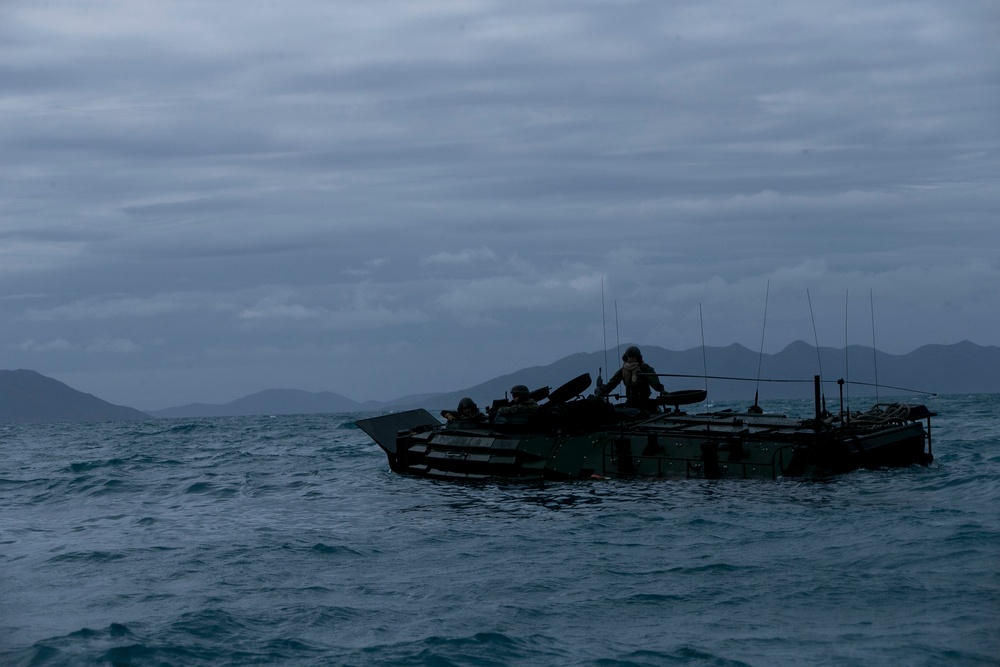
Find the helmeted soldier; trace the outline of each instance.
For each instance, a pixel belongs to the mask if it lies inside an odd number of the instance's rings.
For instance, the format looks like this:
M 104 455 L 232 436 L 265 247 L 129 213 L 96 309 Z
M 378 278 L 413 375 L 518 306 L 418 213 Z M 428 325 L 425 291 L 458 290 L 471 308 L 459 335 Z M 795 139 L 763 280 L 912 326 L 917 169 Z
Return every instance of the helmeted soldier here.
M 442 410 L 441 415 L 446 419 L 449 424 L 454 424 L 469 425 L 478 423 L 486 420 L 486 415 L 481 412 L 471 397 L 463 397 L 459 402 L 456 411 Z
M 499 408 L 497 411 L 497 421 L 501 423 L 506 422 L 510 423 L 526 421 L 529 416 L 537 411 L 538 407 L 537 403 L 530 397 L 530 393 L 526 385 L 518 384 L 511 388 L 510 393 L 511 398 L 509 404 Z
M 626 406 L 651 411 L 655 409 L 655 404 L 650 398 L 653 388 L 662 395 L 666 393 L 664 387 L 656 375 L 655 369 L 648 364 L 644 363 L 640 349 L 635 346 L 630 346 L 625 351 L 622 357 L 623 365 L 606 383 L 595 392 L 598 396 L 605 397 L 620 383 L 624 385 L 626 397 Z

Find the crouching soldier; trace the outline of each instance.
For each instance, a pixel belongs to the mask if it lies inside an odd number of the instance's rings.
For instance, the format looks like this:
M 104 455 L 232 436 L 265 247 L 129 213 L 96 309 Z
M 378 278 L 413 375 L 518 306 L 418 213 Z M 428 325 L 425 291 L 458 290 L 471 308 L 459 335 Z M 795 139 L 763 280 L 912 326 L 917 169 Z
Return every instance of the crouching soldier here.
M 520 384 L 514 386 L 510 391 L 511 400 L 508 404 L 497 409 L 496 416 L 496 423 L 522 424 L 527 422 L 530 417 L 538 410 L 538 405 L 531 397 L 527 386 Z
M 449 426 L 462 426 L 466 427 L 475 425 L 486 421 L 486 415 L 480 411 L 474 400 L 468 397 L 463 397 L 459 402 L 456 411 L 442 410 L 440 415 L 445 418 Z

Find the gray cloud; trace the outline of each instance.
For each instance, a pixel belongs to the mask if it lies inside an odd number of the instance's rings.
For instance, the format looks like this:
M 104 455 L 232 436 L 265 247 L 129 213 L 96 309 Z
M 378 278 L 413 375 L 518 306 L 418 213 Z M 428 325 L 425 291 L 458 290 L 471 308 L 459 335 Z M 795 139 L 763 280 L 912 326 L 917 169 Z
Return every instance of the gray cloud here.
M 192 401 L 223 401 L 273 385 L 337 391 L 361 399 L 447 389 L 606 344 L 601 305 L 618 310 L 621 338 L 682 349 L 706 343 L 758 346 L 766 292 L 769 350 L 812 336 L 807 289 L 826 345 L 851 343 L 870 343 L 873 301 L 880 347 L 901 353 L 926 343 L 1000 344 L 998 203 L 1000 14 L 990 3 L 803 3 L 517 2 L 356 3 L 298 0 L 282 3 L 114 1 L 89 3 L 13 1 L 0 8 L 0 279 L 0 312 L 9 324 L 0 347 L 0 367 L 31 367 L 110 400 L 149 409 Z

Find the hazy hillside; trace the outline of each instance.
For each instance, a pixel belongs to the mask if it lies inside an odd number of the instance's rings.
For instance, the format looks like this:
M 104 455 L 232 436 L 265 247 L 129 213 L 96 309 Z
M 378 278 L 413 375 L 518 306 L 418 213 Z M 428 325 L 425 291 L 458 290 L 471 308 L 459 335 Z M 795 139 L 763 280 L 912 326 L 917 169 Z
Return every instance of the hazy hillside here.
M 91 395 L 77 391 L 58 381 L 30 370 L 0 370 L 0 423 L 78 422 L 87 421 L 135 420 L 148 418 L 147 414 L 131 408 L 112 404 Z
M 252 394 L 225 404 L 210 404 L 198 403 L 155 411 L 148 411 L 150 415 L 158 417 L 198 417 L 325 413 L 352 412 L 361 409 L 361 404 L 332 392 L 310 392 L 292 389 L 271 389 Z
M 870 347 L 852 346 L 847 349 L 819 348 L 798 340 L 776 354 L 761 355 L 740 345 L 673 351 L 653 346 L 643 347 L 644 358 L 660 373 L 689 377 L 662 377 L 668 390 L 709 388 L 709 401 L 751 405 L 756 391 L 762 404 L 768 399 L 809 397 L 813 395 L 812 377 L 820 373 L 824 379 L 824 393 L 831 402 L 840 394 L 836 380 L 844 377 L 846 398 L 863 397 L 866 401 L 875 396 L 876 370 L 879 396 L 910 396 L 919 401 L 922 392 L 943 394 L 960 393 L 1000 393 L 1000 348 L 980 346 L 967 342 L 950 345 L 929 345 L 903 356 L 879 352 L 876 359 Z M 340 396 L 336 411 L 374 411 L 423 407 L 434 410 L 454 407 L 462 396 L 471 396 L 482 408 L 504 395 L 512 385 L 522 383 L 534 389 L 545 386 L 554 388 L 583 373 L 590 373 L 596 382 L 599 371 L 606 381 L 609 377 L 605 364 L 616 370 L 620 362 L 615 351 L 573 354 L 546 366 L 531 367 L 453 392 L 404 397 L 384 402 L 371 401 L 360 404 Z M 267 403 L 261 400 L 268 391 L 221 406 L 188 406 L 153 412 L 158 416 L 206 416 L 210 414 L 270 414 L 323 411 L 312 400 L 295 403 L 295 395 L 285 389 L 284 402 Z M 300 397 L 319 396 L 298 391 Z M 258 396 L 251 404 L 242 402 Z
M 847 380 L 844 390 L 847 398 L 869 402 L 877 390 L 879 397 L 902 396 L 914 402 L 924 401 L 927 394 L 1000 393 L 1000 346 L 983 347 L 966 341 L 952 345 L 927 345 L 905 355 L 873 354 L 871 347 L 852 346 L 847 349 L 819 348 L 797 341 L 776 354 L 761 355 L 740 345 L 673 351 L 653 346 L 643 347 L 644 359 L 656 369 L 668 390 L 707 388 L 711 404 L 751 405 L 756 391 L 763 406 L 770 399 L 812 397 L 812 376 L 819 374 L 824 378 L 823 390 L 828 402 L 836 401 L 839 394 L 838 378 Z M 454 407 L 462 396 L 471 396 L 482 408 L 501 397 L 515 384 L 525 384 L 533 389 L 548 386 L 554 389 L 581 374 L 590 373 L 595 382 L 599 372 L 606 381 L 620 362 L 615 351 L 573 354 L 546 366 L 527 368 L 449 393 L 412 395 L 385 402 L 358 402 L 332 392 L 310 392 L 292 389 L 265 390 L 222 405 L 192 404 L 147 413 L 157 417 L 193 417 L 333 413 L 394 410 L 422 407 L 434 410 Z M 32 371 L 0 371 L 0 423 L 142 419 L 148 415 L 137 410 L 108 403 Z
M 967 341 L 952 345 L 929 345 L 904 355 L 892 355 L 881 352 L 875 357 L 870 347 L 851 346 L 847 349 L 821 348 L 818 356 L 816 348 L 798 340 L 776 354 L 763 355 L 736 344 L 723 348 L 713 347 L 674 351 L 652 346 L 643 346 L 644 360 L 662 374 L 697 376 L 660 378 L 668 390 L 708 388 L 709 400 L 752 404 L 756 390 L 762 400 L 784 398 L 807 398 L 813 395 L 812 376 L 822 374 L 824 391 L 829 400 L 838 396 L 839 390 L 836 380 L 842 378 L 850 382 L 845 388 L 847 397 L 874 397 L 877 373 L 879 397 L 909 395 L 920 401 L 921 392 L 944 394 L 967 393 L 1000 393 L 1000 347 L 976 345 Z M 386 405 L 394 409 L 425 407 L 436 409 L 455 406 L 462 396 L 471 396 L 481 407 L 502 396 L 515 384 L 522 383 L 532 388 L 547 386 L 554 388 L 582 373 L 590 372 L 596 382 L 599 369 L 605 381 L 612 375 L 605 370 L 605 353 L 574 354 L 547 366 L 527 368 L 459 391 L 442 394 L 419 403 L 393 401 Z M 613 372 L 621 362 L 610 350 L 606 359 Z M 898 388 L 918 391 L 908 393 Z

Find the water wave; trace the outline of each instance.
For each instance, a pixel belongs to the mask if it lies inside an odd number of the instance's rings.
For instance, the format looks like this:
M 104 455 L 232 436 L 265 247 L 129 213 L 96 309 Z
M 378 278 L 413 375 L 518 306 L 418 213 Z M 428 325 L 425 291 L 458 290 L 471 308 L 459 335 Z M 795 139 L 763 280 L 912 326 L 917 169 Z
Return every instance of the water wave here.
M 840 665 L 844 664 L 997 665 L 1000 582 L 996 576 L 996 546 L 1000 541 L 1000 396 L 935 398 L 934 465 L 893 470 L 861 471 L 824 481 L 587 481 L 522 485 L 493 482 L 454 484 L 392 474 L 380 449 L 352 425 L 357 415 L 161 420 L 124 424 L 18 426 L 0 431 L 0 598 L 0 665 L 150 664 L 429 665 Z

